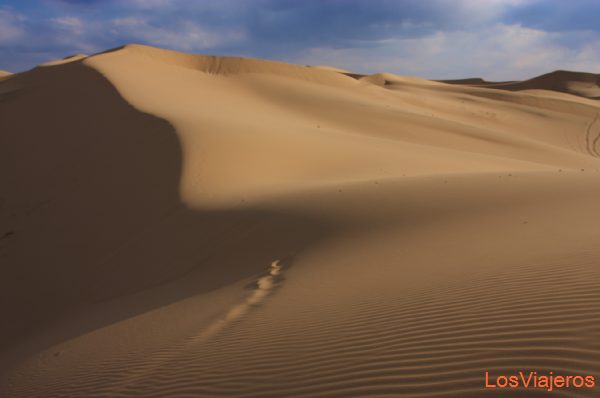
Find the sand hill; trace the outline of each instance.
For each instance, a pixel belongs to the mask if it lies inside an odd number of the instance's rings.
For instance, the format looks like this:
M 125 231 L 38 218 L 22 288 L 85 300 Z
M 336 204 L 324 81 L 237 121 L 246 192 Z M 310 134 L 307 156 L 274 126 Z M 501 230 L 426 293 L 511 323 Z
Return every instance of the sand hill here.
M 493 83 L 477 77 L 477 78 L 454 79 L 446 80 L 437 80 L 440 82 L 451 84 L 461 84 L 474 85 L 478 85 L 493 84 Z
M 600 284 L 600 214 L 596 211 L 600 193 L 600 102 L 562 93 L 548 94 L 554 83 L 522 83 L 523 92 L 440 83 L 388 74 L 352 76 L 340 70 L 242 58 L 189 55 L 134 44 L 99 54 L 51 63 L 0 82 L 0 256 L 1 260 L 0 397 L 296 397 L 501 396 L 483 390 L 485 371 L 506 375 L 522 369 L 570 374 L 600 374 Z
M 556 71 L 524 81 L 504 82 L 490 82 L 479 78 L 452 80 L 442 80 L 441 82 L 452 84 L 462 84 L 480 87 L 493 88 L 512 91 L 531 90 L 548 90 L 571 94 L 587 98 L 596 99 L 600 99 L 600 75 L 596 74 L 579 72 L 565 71 Z

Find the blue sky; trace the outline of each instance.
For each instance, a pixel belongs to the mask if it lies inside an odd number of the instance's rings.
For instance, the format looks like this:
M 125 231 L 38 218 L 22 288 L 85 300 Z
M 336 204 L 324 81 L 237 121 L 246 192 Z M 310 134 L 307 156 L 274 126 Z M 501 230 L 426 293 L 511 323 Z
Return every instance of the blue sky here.
M 600 73 L 600 0 L 315 0 L 0 0 L 0 70 L 21 71 L 43 62 L 76 53 L 89 54 L 128 43 L 139 43 L 195 53 L 250 56 L 304 64 L 336 66 L 362 73 L 387 72 L 430 78 L 454 78 L 478 76 L 490 79 L 522 79 L 558 69 L 580 70 Z

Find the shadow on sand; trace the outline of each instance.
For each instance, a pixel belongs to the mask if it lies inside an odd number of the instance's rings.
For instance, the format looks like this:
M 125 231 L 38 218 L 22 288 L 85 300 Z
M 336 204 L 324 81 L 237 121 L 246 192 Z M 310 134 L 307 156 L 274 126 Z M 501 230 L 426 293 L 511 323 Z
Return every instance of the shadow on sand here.
M 68 333 L 42 344 L 49 345 L 190 296 L 230 284 L 265 271 L 274 260 L 298 251 L 324 234 L 325 227 L 305 216 L 248 209 L 221 211 L 194 211 L 180 202 L 179 188 L 182 165 L 182 150 L 173 126 L 167 121 L 139 111 L 126 102 L 106 77 L 79 61 L 34 69 L 0 83 L 0 174 L 2 185 L 0 216 L 0 263 L 1 312 L 4 326 L 0 329 L 0 352 L 62 319 L 80 319 L 76 316 L 100 303 L 162 285 L 194 274 L 194 282 L 123 308 L 112 308 L 91 320 L 83 321 Z

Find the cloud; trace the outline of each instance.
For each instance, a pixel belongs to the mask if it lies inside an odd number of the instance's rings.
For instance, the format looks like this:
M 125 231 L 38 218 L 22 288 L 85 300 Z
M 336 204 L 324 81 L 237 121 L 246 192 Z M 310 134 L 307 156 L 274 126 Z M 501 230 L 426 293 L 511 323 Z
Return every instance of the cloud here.
M 126 37 L 130 41 L 156 45 L 174 49 L 187 51 L 212 49 L 224 43 L 243 39 L 243 33 L 235 30 L 219 31 L 210 31 L 202 27 L 201 25 L 190 20 L 184 20 L 179 22 L 176 27 L 172 26 L 166 27 L 158 25 L 147 19 L 140 17 L 126 17 L 124 18 L 117 18 L 111 21 L 112 29 L 112 34 L 118 37 Z
M 52 18 L 48 27 L 48 38 L 52 41 L 55 46 L 61 46 L 70 50 L 69 54 L 75 52 L 93 53 L 99 50 L 98 46 L 94 44 L 95 39 L 101 28 L 95 23 L 86 21 L 74 16 L 60 16 L 62 17 Z
M 25 33 L 22 24 L 25 19 L 23 16 L 12 12 L 8 10 L 4 10 L 0 9 L 0 45 L 14 43 L 18 40 L 23 37 Z
M 352 48 L 340 49 L 321 47 L 306 49 L 303 53 L 292 56 L 290 61 L 314 64 L 328 64 L 365 73 L 386 71 L 429 78 L 458 78 L 479 76 L 496 80 L 523 79 L 558 69 L 600 71 L 600 41 L 590 41 L 584 45 L 574 45 L 576 39 L 565 33 L 543 31 L 517 25 L 496 24 L 484 29 L 455 31 L 437 31 L 422 37 L 383 40 L 368 48 Z M 563 45 L 555 44 L 562 41 Z
M 131 5 L 135 7 L 144 8 L 150 8 L 154 9 L 172 5 L 173 3 L 174 5 L 174 0 L 130 0 Z
M 74 5 L 94 5 L 106 0 L 53 0 L 54 2 L 67 4 Z
M 505 16 L 506 23 L 518 23 L 530 27 L 554 32 L 558 31 L 589 30 L 600 31 L 600 25 L 598 22 L 598 15 L 600 15 L 600 2 L 597 0 L 531 0 L 510 9 Z
M 26 1 L 7 0 L 13 8 L 0 8 L 0 68 L 16 69 L 33 65 L 49 54 L 56 58 L 75 52 L 93 52 L 133 42 L 192 52 L 260 57 L 302 63 L 326 63 L 363 72 L 387 71 L 429 77 L 461 77 L 475 75 L 497 79 L 527 77 L 559 68 L 576 68 L 597 71 L 600 36 L 600 25 L 596 21 L 600 6 L 597 0 L 430 0 L 332 0 L 310 1 L 288 0 L 206 0 L 199 2 L 184 0 L 44 0 L 34 5 Z
M 65 31 L 70 34 L 81 35 L 84 33 L 84 24 L 80 18 L 69 16 L 64 16 L 62 17 L 54 18 L 51 20 L 59 30 L 60 29 Z

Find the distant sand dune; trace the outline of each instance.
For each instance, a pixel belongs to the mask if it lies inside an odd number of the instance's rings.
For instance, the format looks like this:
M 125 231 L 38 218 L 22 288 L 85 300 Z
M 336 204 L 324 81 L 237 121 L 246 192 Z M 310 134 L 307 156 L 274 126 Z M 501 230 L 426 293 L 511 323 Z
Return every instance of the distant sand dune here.
M 330 66 L 322 65 L 313 65 L 315 66 L 310 66 L 308 67 L 322 70 L 331 71 L 339 73 L 345 73 L 343 74 L 352 73 L 348 71 L 343 69 Z
M 579 72 L 565 71 L 556 71 L 524 81 L 506 82 L 488 82 L 479 78 L 452 80 L 442 80 L 441 82 L 453 84 L 460 84 L 513 91 L 530 90 L 549 90 L 571 94 L 587 98 L 600 99 L 600 75 L 596 74 Z
M 0 290 L 7 299 L 0 301 L 0 397 L 412 397 L 549 396 L 544 390 L 484 390 L 484 373 L 507 374 L 523 371 L 600 375 L 600 212 L 600 104 L 572 83 L 594 85 L 588 74 L 555 73 L 497 91 L 492 83 L 469 80 L 452 84 L 382 73 L 366 76 L 326 67 L 308 67 L 255 59 L 185 54 L 138 45 L 130 45 L 87 57 L 73 57 L 0 80 Z M 595 396 L 597 390 L 554 390 L 556 397 Z

